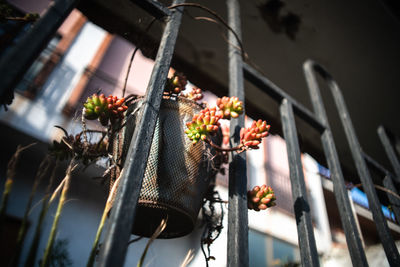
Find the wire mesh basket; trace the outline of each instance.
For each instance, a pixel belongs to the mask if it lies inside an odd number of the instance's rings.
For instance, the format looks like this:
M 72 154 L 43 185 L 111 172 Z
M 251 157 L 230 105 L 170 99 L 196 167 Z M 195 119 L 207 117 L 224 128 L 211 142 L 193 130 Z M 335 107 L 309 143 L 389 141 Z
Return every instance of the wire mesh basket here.
M 219 160 L 213 148 L 204 142 L 199 142 L 194 145 L 184 132 L 186 128 L 186 123 L 192 120 L 193 115 L 199 112 L 203 108 L 195 102 L 184 98 L 162 99 L 159 116 L 157 121 L 140 194 L 132 234 L 148 237 L 152 235 L 162 220 L 168 216 L 167 227 L 158 238 L 173 238 L 183 236 L 189 233 L 193 230 L 205 194 L 212 179 L 218 170 Z M 121 130 L 119 140 L 119 148 L 122 153 L 121 158 L 123 163 L 136 125 L 139 121 L 141 101 L 129 107 L 127 114 L 134 114 L 129 116 L 125 127 Z M 221 133 L 212 139 L 214 143 L 221 144 Z

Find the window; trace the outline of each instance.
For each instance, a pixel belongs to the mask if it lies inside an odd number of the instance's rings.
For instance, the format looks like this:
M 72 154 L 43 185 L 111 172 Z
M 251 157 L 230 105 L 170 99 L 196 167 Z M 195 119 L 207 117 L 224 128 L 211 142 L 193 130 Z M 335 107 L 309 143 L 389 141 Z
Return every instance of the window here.
M 23 78 L 16 87 L 17 91 L 24 94 L 29 97 L 33 97 L 41 88 L 49 75 L 61 58 L 61 54 L 57 52 L 57 45 L 61 39 L 61 35 L 56 35 L 49 43 L 48 45 L 34 62 L 31 66 L 26 73 Z
M 268 266 L 266 267 L 281 266 L 296 266 L 299 262 L 299 251 L 298 247 L 263 233 L 250 229 L 249 230 L 249 265 L 253 267 L 261 267 Z

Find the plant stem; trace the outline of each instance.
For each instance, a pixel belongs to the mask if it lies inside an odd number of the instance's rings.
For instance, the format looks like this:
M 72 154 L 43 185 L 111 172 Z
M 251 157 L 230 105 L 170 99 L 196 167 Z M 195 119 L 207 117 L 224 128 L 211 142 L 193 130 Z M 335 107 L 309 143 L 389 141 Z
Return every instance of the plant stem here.
M 34 143 L 23 147 L 19 144 L 16 150 L 16 151 L 11 158 L 8 163 L 6 176 L 7 176 L 4 189 L 2 196 L 2 200 L 0 208 L 0 233 L 2 233 L 6 212 L 7 205 L 8 203 L 9 195 L 12 189 L 12 187 L 16 173 L 16 167 L 20 157 L 21 152 L 26 149 L 36 144 L 37 143 Z
M 104 209 L 102 217 L 96 234 L 95 241 L 94 241 L 90 255 L 90 256 L 87 263 L 87 267 L 92 267 L 94 264 L 96 254 L 102 231 L 107 217 L 108 211 L 109 210 L 107 206 L 108 203 L 107 202 L 105 209 Z
M 41 265 L 41 267 L 48 267 L 50 263 L 50 259 L 53 246 L 55 239 L 55 237 L 57 232 L 58 224 L 63 207 L 66 201 L 66 198 L 68 190 L 70 186 L 71 178 L 71 174 L 76 165 L 74 165 L 75 159 L 75 157 L 71 159 L 70 163 L 66 172 L 65 180 L 59 200 L 59 201 L 56 213 L 51 230 L 50 234 L 44 254 Z
M 142 265 L 146 256 L 148 250 L 151 244 L 165 229 L 167 225 L 168 217 L 164 219 L 162 219 L 160 224 L 155 231 L 147 243 L 139 261 L 137 265 L 137 267 L 142 267 Z
M 238 153 L 244 152 L 243 151 L 247 148 L 242 144 L 241 144 L 238 146 L 231 148 L 223 148 L 215 144 L 210 140 L 206 138 L 204 141 L 209 144 L 215 149 L 220 152 L 224 152 L 239 151 Z
M 25 263 L 25 267 L 30 267 L 35 265 L 36 256 L 40 241 L 43 223 L 48 210 L 50 205 L 49 201 L 50 195 L 50 191 L 53 185 L 56 173 L 57 168 L 59 164 L 59 161 L 57 160 L 51 174 L 49 184 L 46 190 L 46 191 L 45 195 L 43 199 L 42 208 L 40 213 L 33 240 Z
M 34 196 L 35 196 L 38 187 L 41 181 L 47 172 L 49 168 L 51 162 L 50 161 L 50 156 L 47 155 L 42 161 L 38 169 L 32 189 L 30 194 L 21 225 L 18 234 L 17 242 L 14 255 L 13 254 L 11 265 L 14 266 L 18 266 L 19 259 L 25 238 L 27 230 L 28 218 L 31 208 Z
M 5 185 L 5 186 L 2 197 L 2 203 L 0 209 L 0 233 L 1 233 L 3 229 L 2 229 L 4 224 L 6 208 L 8 203 L 9 195 L 12 189 L 13 181 L 13 179 L 8 177 L 6 180 Z

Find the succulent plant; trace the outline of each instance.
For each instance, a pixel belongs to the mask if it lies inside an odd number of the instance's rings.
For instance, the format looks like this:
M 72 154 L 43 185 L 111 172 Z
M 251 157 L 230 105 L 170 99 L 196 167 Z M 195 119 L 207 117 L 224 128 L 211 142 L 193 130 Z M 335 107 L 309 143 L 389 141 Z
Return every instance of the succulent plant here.
M 217 106 L 219 109 L 219 114 L 222 118 L 223 119 L 237 118 L 240 114 L 242 114 L 244 110 L 242 101 L 239 101 L 238 97 L 229 97 L 223 96 L 225 97 L 219 98 L 217 100 Z
M 276 201 L 275 203 L 276 198 L 273 190 L 270 186 L 262 185 L 261 187 L 259 186 L 255 186 L 250 192 L 249 190 L 247 194 L 248 200 L 248 208 L 257 211 L 264 210 L 270 207 L 272 207 L 276 205 Z
M 213 108 L 206 108 L 201 110 L 199 114 L 194 115 L 192 121 L 186 124 L 187 128 L 185 132 L 188 136 L 193 142 L 195 145 L 200 139 L 205 140 L 209 136 L 214 135 L 218 131 L 220 123 L 218 122 L 221 117 L 217 115 L 217 111 L 215 107 Z
M 200 88 L 194 87 L 193 88 L 190 92 L 186 94 L 182 93 L 181 95 L 186 98 L 191 100 L 196 101 L 201 100 L 203 97 L 202 90 Z
M 93 120 L 98 119 L 103 126 L 107 126 L 109 120 L 112 124 L 116 121 L 123 118 L 124 114 L 128 107 L 124 103 L 125 99 L 123 98 L 118 99 L 118 97 L 110 95 L 106 98 L 103 94 L 98 95 L 94 94 L 88 98 L 84 105 L 85 108 L 84 113 L 85 118 L 89 120 Z
M 172 77 L 167 79 L 166 85 L 164 91 L 171 94 L 175 94 L 177 95 L 183 91 L 184 89 L 185 91 L 185 86 L 187 85 L 187 81 L 186 77 L 182 74 L 177 72 L 175 72 Z
M 257 149 L 260 147 L 258 146 L 261 142 L 261 139 L 267 136 L 269 132 L 270 126 L 271 125 L 267 125 L 266 121 L 262 121 L 261 119 L 257 121 L 253 121 L 251 127 L 247 128 L 242 128 L 240 132 L 240 136 L 241 144 L 247 147 L 255 149 Z

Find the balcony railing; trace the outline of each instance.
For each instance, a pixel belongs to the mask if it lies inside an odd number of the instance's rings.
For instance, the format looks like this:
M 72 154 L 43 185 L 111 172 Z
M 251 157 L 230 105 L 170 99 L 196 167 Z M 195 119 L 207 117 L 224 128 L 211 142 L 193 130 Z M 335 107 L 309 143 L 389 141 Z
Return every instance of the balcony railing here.
M 374 220 L 388 260 L 391 266 L 400 266 L 400 256 L 391 235 L 372 181 L 369 166 L 382 173 L 386 187 L 397 194 L 394 184 L 400 177 L 400 165 L 383 127 L 378 129 L 378 133 L 395 171 L 395 175 L 382 167 L 372 158 L 362 151 L 339 86 L 328 72 L 316 62 L 309 60 L 304 64 L 304 72 L 308 85 L 314 111 L 309 110 L 253 68 L 242 61 L 242 56 L 237 47 L 240 36 L 240 9 L 237 0 L 227 0 L 228 24 L 238 35 L 229 34 L 229 86 L 231 95 L 237 95 L 241 100 L 245 98 L 243 87 L 244 78 L 248 80 L 272 98 L 279 104 L 284 136 L 287 146 L 294 212 L 296 218 L 302 266 L 320 266 L 311 220 L 311 208 L 308 201 L 303 174 L 295 120 L 295 115 L 301 118 L 319 132 L 322 144 L 331 174 L 335 195 L 351 258 L 354 266 L 368 266 L 365 253 L 350 203 L 334 141 L 316 78 L 316 73 L 326 82 L 335 102 L 355 162 L 356 168 L 369 201 Z M 155 0 L 135 1 L 156 18 L 161 19 L 168 17 L 145 98 L 141 120 L 132 139 L 121 182 L 110 218 L 110 224 L 100 252 L 99 266 L 123 266 L 131 229 L 157 117 L 159 112 L 163 89 L 171 61 L 183 11 L 183 0 L 175 0 L 173 4 L 180 6 L 173 9 L 168 9 Z M 57 0 L 29 33 L 22 38 L 18 44 L 7 52 L 0 60 L 0 93 L 2 97 L 11 91 L 28 67 L 39 54 L 78 1 L 74 0 Z M 246 193 L 247 186 L 245 153 L 232 155 L 230 163 L 228 237 L 228 266 L 248 266 L 248 231 Z M 388 196 L 397 219 L 399 219 L 398 199 L 389 194 Z M 231 129 L 235 130 L 237 126 L 243 126 L 244 122 L 239 120 Z M 232 131 L 231 135 L 238 134 Z

